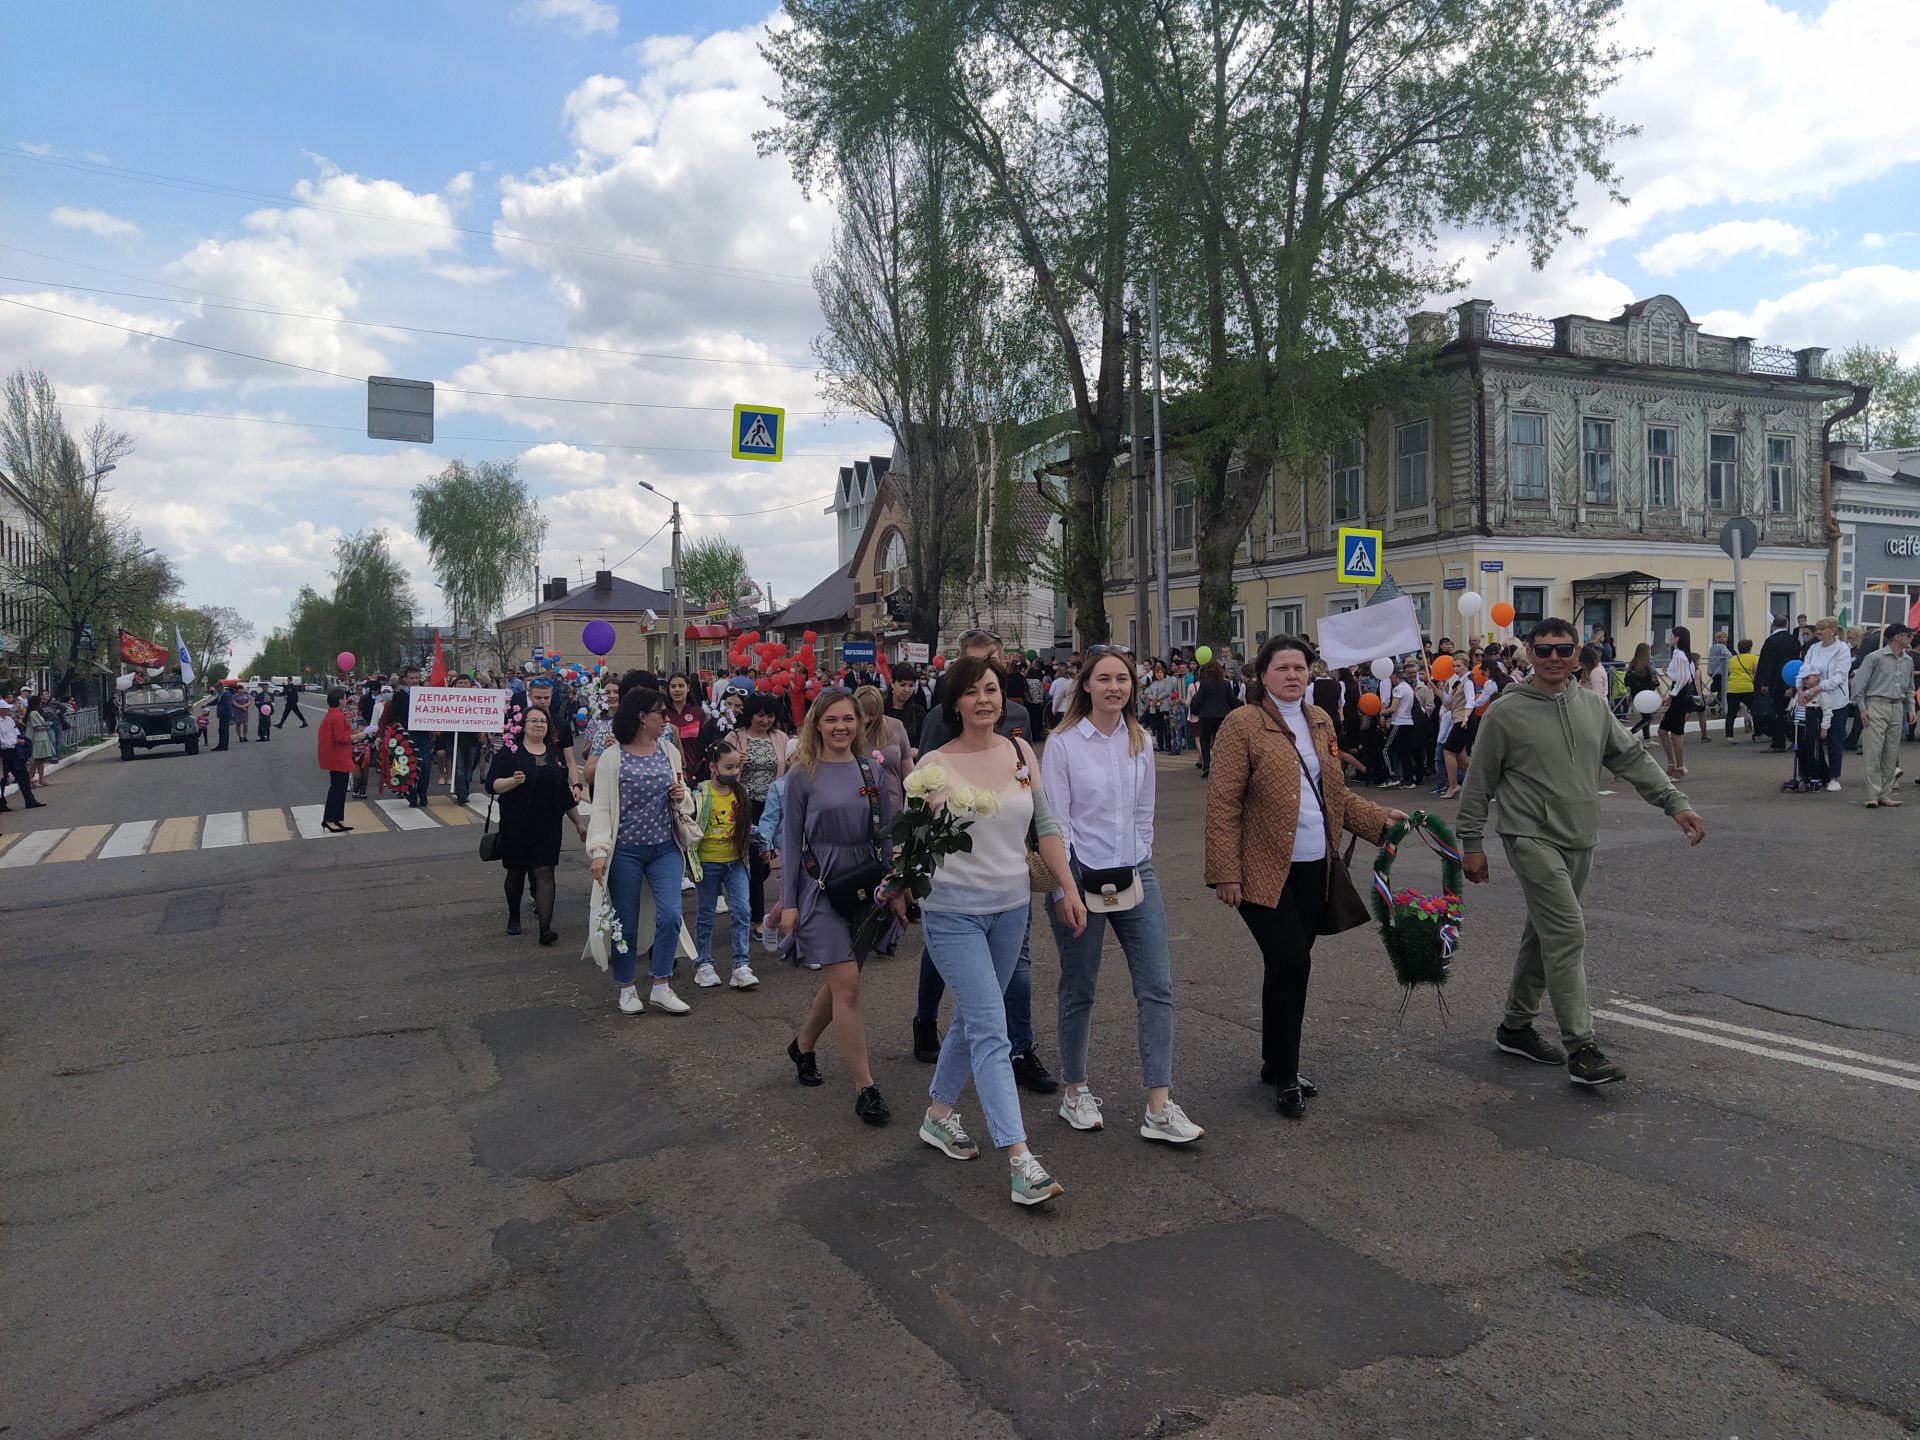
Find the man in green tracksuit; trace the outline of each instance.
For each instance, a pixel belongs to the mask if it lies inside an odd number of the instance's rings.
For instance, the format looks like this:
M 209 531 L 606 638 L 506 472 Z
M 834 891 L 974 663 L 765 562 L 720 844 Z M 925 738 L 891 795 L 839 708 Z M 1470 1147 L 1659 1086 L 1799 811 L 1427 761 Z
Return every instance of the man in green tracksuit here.
M 1599 1086 L 1625 1077 L 1622 1068 L 1607 1059 L 1594 1042 L 1584 969 L 1585 928 L 1582 902 L 1598 834 L 1600 777 L 1603 766 L 1667 813 L 1696 846 L 1706 835 L 1705 823 L 1597 693 L 1569 682 L 1577 667 L 1579 641 L 1570 623 L 1550 617 L 1536 624 L 1528 640 L 1534 675 L 1503 690 L 1481 718 L 1456 824 L 1465 877 L 1480 884 L 1490 878 L 1483 844 L 1489 801 L 1497 802 L 1496 830 L 1525 896 L 1528 915 L 1496 1044 L 1500 1050 L 1546 1064 L 1566 1064 L 1571 1081 Z M 1566 1046 L 1565 1051 L 1532 1028 L 1543 989 L 1550 995 Z

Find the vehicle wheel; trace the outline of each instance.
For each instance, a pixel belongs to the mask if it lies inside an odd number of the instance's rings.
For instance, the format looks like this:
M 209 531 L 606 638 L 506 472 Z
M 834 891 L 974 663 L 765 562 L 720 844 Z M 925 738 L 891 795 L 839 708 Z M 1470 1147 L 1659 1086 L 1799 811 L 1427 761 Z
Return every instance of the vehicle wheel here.
M 119 743 L 120 756 L 123 761 L 129 761 L 133 758 L 134 752 L 133 746 L 129 742 L 123 741 Z
M 197 738 L 191 738 L 185 742 L 186 753 L 190 756 L 196 755 L 199 751 L 199 742 Z

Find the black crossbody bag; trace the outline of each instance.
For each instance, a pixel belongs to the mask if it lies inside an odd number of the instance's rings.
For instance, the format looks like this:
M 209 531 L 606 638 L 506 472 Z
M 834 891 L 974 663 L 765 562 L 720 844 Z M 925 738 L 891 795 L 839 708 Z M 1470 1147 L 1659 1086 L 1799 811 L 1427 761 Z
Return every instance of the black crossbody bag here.
M 876 853 L 873 857 L 830 879 L 823 879 L 818 862 L 809 845 L 802 845 L 802 864 L 804 869 L 834 911 L 849 922 L 856 922 L 873 908 L 873 895 L 888 873 L 888 867 L 877 855 L 881 831 L 878 783 L 867 759 L 856 754 L 855 759 L 862 777 L 862 789 L 868 801 L 870 838 Z
M 1337 851 L 1330 815 L 1321 786 L 1306 766 L 1290 726 L 1282 716 L 1280 723 L 1286 731 L 1303 779 L 1311 786 L 1319 802 L 1327 835 L 1327 902 L 1322 911 L 1316 933 L 1323 935 L 1339 934 L 1369 923 L 1372 917 L 1365 902 L 1352 882 L 1347 861 Z M 1357 839 L 1347 847 L 1349 858 Z

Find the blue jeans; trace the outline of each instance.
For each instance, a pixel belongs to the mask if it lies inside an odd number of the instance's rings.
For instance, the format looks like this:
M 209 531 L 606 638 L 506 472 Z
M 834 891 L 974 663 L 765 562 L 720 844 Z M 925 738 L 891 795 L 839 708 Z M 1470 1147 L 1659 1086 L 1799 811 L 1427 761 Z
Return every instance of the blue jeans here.
M 1186 708 L 1184 704 L 1176 707 L 1172 715 L 1172 754 L 1182 755 L 1191 745 L 1190 725 Z
M 943 1040 L 929 1093 L 932 1098 L 950 1106 L 957 1104 L 970 1072 L 994 1147 L 1003 1148 L 1024 1141 L 1026 1137 L 1010 1060 L 1012 1055 L 1007 1032 L 1007 993 L 1030 922 L 1031 905 L 986 915 L 923 912 L 924 946 L 954 997 L 954 1016 Z
M 1013 974 L 1005 989 L 1006 1031 L 1014 1055 L 1029 1055 L 1032 1051 L 1034 1038 L 1031 1013 L 1030 917 Z M 937 1021 L 939 1007 L 948 983 L 934 962 L 928 949 L 923 947 L 915 1019 Z
M 1825 741 L 1830 778 L 1835 781 L 1840 780 L 1845 749 L 1845 742 L 1855 708 L 1850 704 L 1836 710 L 1832 716 L 1830 729 Z
M 1090 912 L 1085 930 L 1078 939 L 1048 911 L 1060 958 L 1058 1027 L 1063 1081 L 1078 1085 L 1087 1081 L 1087 1053 L 1091 1016 L 1106 927 L 1113 927 L 1128 963 L 1138 1015 L 1138 1042 L 1144 1089 L 1170 1086 L 1174 1023 L 1167 924 L 1163 902 L 1150 861 L 1136 867 L 1143 893 L 1142 903 L 1130 910 L 1106 916 Z M 1072 867 L 1077 878 L 1083 867 L 1075 860 Z
M 615 848 L 610 859 L 606 881 L 610 901 L 621 925 L 626 944 L 613 947 L 610 966 L 614 979 L 622 985 L 634 984 L 637 964 L 635 945 L 642 883 L 652 890 L 656 912 L 651 947 L 650 975 L 657 982 L 665 982 L 673 973 L 681 920 L 681 883 L 684 863 L 678 846 L 670 840 L 635 849 Z
M 711 963 L 711 944 L 718 898 L 724 886 L 729 909 L 733 967 L 738 968 L 749 964 L 749 945 L 754 925 L 749 896 L 749 863 L 745 861 L 703 861 L 701 878 L 697 883 L 698 902 L 695 935 L 696 963 Z

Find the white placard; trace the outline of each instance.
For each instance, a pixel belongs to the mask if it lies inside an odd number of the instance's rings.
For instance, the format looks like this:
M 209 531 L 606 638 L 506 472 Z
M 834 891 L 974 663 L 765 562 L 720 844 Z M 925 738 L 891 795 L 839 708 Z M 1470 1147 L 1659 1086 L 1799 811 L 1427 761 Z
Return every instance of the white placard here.
M 903 660 L 907 663 L 914 664 L 924 664 L 928 662 L 930 653 L 930 645 L 923 643 L 907 642 L 902 645 Z
M 414 686 L 410 693 L 407 724 L 410 730 L 467 733 L 500 733 L 503 728 L 508 696 L 505 689 L 492 689 Z

